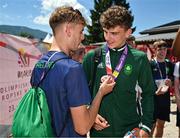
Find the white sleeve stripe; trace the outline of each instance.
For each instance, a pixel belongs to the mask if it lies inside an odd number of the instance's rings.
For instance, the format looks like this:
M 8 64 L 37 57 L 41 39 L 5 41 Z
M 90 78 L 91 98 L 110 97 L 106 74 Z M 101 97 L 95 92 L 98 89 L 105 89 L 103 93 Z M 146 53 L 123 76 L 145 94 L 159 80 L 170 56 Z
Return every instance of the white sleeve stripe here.
M 142 127 L 146 129 L 150 132 L 151 132 L 151 129 L 145 125 L 142 125 Z
M 177 62 L 175 65 L 173 74 L 175 77 L 179 77 L 179 72 L 180 62 Z

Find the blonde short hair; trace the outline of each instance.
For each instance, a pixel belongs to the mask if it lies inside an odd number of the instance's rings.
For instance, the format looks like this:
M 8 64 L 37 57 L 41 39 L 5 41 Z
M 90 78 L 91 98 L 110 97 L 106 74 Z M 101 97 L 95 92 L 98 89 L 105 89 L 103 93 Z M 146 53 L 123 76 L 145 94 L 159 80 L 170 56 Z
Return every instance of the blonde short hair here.
M 162 40 L 157 40 L 159 41 L 155 41 L 153 44 L 154 48 L 156 49 L 160 47 L 166 47 L 167 49 L 168 45 L 167 42 Z
M 54 35 L 55 33 L 55 29 L 57 26 L 66 22 L 71 23 L 81 24 L 86 25 L 86 22 L 84 18 L 80 12 L 79 10 L 75 9 L 74 9 L 71 7 L 59 7 L 55 9 L 54 12 L 53 11 L 50 17 L 49 22 L 51 28 L 53 32 Z

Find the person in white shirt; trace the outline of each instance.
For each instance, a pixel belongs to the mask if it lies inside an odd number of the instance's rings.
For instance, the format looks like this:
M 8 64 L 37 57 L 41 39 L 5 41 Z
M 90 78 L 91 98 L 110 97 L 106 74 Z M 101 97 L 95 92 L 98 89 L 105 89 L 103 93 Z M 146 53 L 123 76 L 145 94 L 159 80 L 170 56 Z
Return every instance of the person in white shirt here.
M 180 68 L 179 70 L 180 66 L 180 61 L 175 64 L 174 73 L 174 83 L 175 93 L 177 108 L 177 119 L 176 126 L 179 127 L 179 138 L 180 136 Z

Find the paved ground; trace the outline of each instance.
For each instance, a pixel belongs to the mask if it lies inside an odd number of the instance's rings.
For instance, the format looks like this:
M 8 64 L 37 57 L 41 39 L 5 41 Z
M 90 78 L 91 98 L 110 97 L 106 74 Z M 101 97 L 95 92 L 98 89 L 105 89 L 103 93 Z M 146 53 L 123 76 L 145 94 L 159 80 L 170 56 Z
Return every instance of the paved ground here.
M 164 133 L 163 138 L 178 138 L 178 128 L 176 126 L 176 108 L 177 108 L 175 103 L 173 102 L 171 102 L 171 109 L 170 122 L 166 122 L 165 125 Z
M 176 126 L 176 104 L 172 102 L 171 105 L 171 112 L 170 119 L 171 119 L 169 123 L 168 121 L 165 125 L 164 133 L 163 138 L 178 138 L 178 128 Z M 0 124 L 0 138 L 4 137 L 5 138 L 9 130 L 9 127 L 3 126 L 3 128 Z
M 7 125 L 0 125 L 0 138 L 5 138 L 9 135 L 7 134 L 11 134 L 10 133 L 11 126 Z

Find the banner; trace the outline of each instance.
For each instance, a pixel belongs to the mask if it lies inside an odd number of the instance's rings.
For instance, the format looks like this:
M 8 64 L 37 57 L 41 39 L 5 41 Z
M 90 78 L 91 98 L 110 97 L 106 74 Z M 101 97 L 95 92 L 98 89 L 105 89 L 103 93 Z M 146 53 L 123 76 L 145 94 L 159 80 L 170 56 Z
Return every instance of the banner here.
M 32 71 L 33 68 L 38 59 L 41 57 L 41 53 L 36 46 L 37 42 L 36 40 L 33 40 L 25 38 L 15 36 L 6 34 L 1 34 L 0 32 L 0 125 L 11 125 L 12 121 L 13 114 L 15 110 L 18 103 L 22 97 L 27 91 L 30 87 L 30 79 Z

